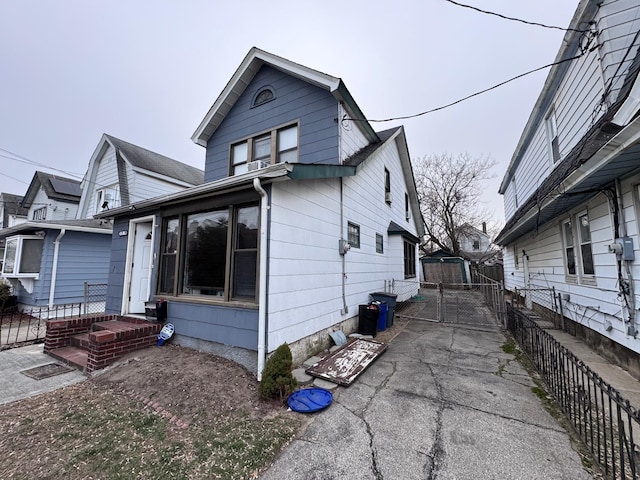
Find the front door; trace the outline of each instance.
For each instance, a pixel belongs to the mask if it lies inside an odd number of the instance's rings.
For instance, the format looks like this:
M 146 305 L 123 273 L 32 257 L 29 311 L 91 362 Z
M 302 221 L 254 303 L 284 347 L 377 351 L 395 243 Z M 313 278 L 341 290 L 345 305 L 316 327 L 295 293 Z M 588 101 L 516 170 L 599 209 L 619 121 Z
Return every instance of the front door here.
M 128 313 L 145 313 L 145 304 L 149 299 L 149 294 L 151 267 L 152 227 L 152 222 L 135 223 L 132 263 L 129 266 L 131 270 Z

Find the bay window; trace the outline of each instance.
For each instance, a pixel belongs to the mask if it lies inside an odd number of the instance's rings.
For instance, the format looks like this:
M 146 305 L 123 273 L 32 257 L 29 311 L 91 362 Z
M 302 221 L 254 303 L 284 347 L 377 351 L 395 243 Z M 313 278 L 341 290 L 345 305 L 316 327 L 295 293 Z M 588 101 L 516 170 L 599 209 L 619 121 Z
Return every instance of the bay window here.
M 19 235 L 14 237 L 7 238 L 5 246 L 5 250 L 2 268 L 2 274 L 8 278 L 31 277 L 37 278 L 39 274 L 44 241 L 42 237 L 34 235 L 34 236 Z
M 239 300 L 256 301 L 257 284 L 259 208 L 256 204 L 249 205 L 231 206 L 165 218 L 163 226 L 163 236 L 161 243 L 158 294 L 179 296 L 184 295 L 197 295 L 222 301 Z

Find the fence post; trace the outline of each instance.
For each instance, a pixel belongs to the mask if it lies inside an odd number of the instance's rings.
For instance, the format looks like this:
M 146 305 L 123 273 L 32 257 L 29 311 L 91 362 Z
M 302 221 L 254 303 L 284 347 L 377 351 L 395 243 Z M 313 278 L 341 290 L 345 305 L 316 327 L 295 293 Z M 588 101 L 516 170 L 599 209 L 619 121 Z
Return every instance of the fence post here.
M 84 306 L 83 308 L 85 316 L 87 313 L 87 309 L 89 294 L 89 289 L 88 282 L 84 282 Z

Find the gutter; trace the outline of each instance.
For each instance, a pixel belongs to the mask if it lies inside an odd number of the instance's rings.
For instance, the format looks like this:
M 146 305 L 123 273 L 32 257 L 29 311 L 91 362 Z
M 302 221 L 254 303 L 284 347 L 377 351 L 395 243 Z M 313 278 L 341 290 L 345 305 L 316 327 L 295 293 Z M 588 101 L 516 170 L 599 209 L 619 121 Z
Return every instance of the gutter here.
M 54 249 L 51 279 L 49 297 L 49 309 L 51 310 L 53 307 L 54 298 L 55 294 L 55 288 L 57 277 L 57 271 L 59 252 L 60 242 L 66 233 L 66 229 L 62 228 L 59 233 L 54 242 Z
M 257 376 L 258 381 L 261 381 L 263 368 L 264 370 L 266 355 L 265 341 L 266 333 L 267 285 L 267 225 L 268 211 L 270 207 L 268 201 L 268 195 L 262 186 L 259 178 L 253 178 L 253 187 L 259 194 L 261 198 L 260 206 L 261 210 L 260 217 L 259 276 L 259 308 L 258 331 L 258 343 Z
M 558 191 L 569 193 L 580 185 L 587 178 L 603 168 L 616 157 L 636 143 L 640 141 L 640 117 L 637 117 L 634 121 L 629 124 L 604 145 L 586 162 L 574 171 L 557 186 Z M 519 229 L 526 223 L 534 218 L 538 214 L 538 210 L 542 211 L 555 202 L 555 198 L 548 198 L 538 207 L 540 209 L 532 208 L 520 217 L 520 218 L 509 230 L 501 233 L 493 242 L 499 245 L 504 246 L 505 239 L 509 238 L 515 231 Z

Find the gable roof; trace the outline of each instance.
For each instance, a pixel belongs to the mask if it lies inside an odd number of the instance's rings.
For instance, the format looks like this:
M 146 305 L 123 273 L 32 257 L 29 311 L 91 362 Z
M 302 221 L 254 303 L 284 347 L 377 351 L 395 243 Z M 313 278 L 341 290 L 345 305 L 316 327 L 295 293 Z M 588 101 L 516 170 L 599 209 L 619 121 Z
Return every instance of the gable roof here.
M 338 102 L 342 103 L 350 118 L 364 119 L 366 118 L 356 103 L 340 78 L 334 77 L 283 58 L 257 48 L 253 46 L 246 56 L 191 137 L 196 144 L 206 147 L 207 142 L 224 119 L 261 67 L 265 64 L 330 92 Z M 378 140 L 376 134 L 368 122 L 364 121 L 355 122 L 369 141 L 374 142 Z
M 22 206 L 23 196 L 2 192 L 0 194 L 0 198 L 4 206 L 5 223 L 7 220 L 9 215 L 26 216 L 28 215 L 28 209 L 23 207 Z
M 79 203 L 82 192 L 80 184 L 80 181 L 39 171 L 36 171 L 22 201 L 22 206 L 28 209 L 41 186 L 49 199 L 59 200 L 71 203 Z
M 184 182 L 191 185 L 199 185 L 203 183 L 204 179 L 204 172 L 199 169 L 165 156 L 122 140 L 107 134 L 102 137 L 107 140 L 133 167 L 152 172 Z

